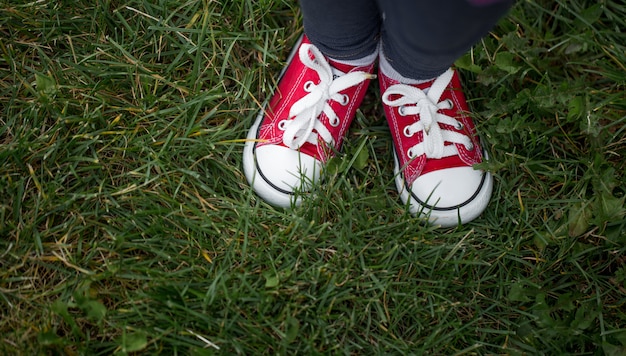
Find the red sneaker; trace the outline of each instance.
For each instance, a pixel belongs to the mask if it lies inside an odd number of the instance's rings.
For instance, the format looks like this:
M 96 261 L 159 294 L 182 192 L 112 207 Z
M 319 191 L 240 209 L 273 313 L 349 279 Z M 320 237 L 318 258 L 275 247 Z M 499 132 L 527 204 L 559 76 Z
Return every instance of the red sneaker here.
M 373 73 L 374 64 L 362 67 L 353 67 L 329 61 L 304 35 L 290 55 L 287 66 L 282 73 L 277 89 L 264 109 L 259 114 L 248 134 L 244 149 L 243 162 L 245 175 L 255 192 L 270 204 L 282 207 L 288 207 L 301 201 L 296 194 L 309 191 L 312 186 L 318 182 L 323 165 L 341 146 L 344 137 L 363 99 L 370 80 L 375 77 Z
M 493 180 L 489 172 L 473 169 L 473 165 L 482 162 L 484 155 L 471 118 L 466 115 L 468 108 L 457 72 L 451 69 L 434 80 L 416 85 L 402 84 L 381 74 L 379 78 L 385 112 L 393 138 L 395 163 L 396 185 L 403 202 L 409 204 L 410 211 L 414 214 L 428 217 L 431 223 L 447 227 L 470 221 L 479 216 L 487 206 L 492 192 Z

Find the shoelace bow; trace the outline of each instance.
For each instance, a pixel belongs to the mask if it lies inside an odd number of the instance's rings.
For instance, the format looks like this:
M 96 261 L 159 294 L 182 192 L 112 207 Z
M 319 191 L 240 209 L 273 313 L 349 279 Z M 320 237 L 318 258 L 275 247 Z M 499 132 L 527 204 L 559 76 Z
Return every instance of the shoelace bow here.
M 359 71 L 353 72 L 334 78 L 333 69 L 318 48 L 310 44 L 303 44 L 298 51 L 299 58 L 305 66 L 317 72 L 321 82 L 317 85 L 310 81 L 305 84 L 306 95 L 294 103 L 290 109 L 289 118 L 280 124 L 284 128 L 283 143 L 289 148 L 298 149 L 307 142 L 317 146 L 319 137 L 328 144 L 335 144 L 329 129 L 318 119 L 323 112 L 328 118 L 333 127 L 339 126 L 340 120 L 329 104 L 329 99 L 347 105 L 348 98 L 339 93 L 344 90 L 357 85 L 366 80 L 376 77 L 366 72 Z
M 440 101 L 441 96 L 453 77 L 453 71 L 450 69 L 435 80 L 430 88 L 423 90 L 409 85 L 401 84 L 392 85 L 384 93 L 382 99 L 386 105 L 399 108 L 399 114 L 403 116 L 412 115 L 418 115 L 420 120 L 404 128 L 404 134 L 409 137 L 418 132 L 423 130 L 423 140 L 408 150 L 407 155 L 412 158 L 422 155 L 432 159 L 438 159 L 459 154 L 455 144 L 445 145 L 445 142 L 462 144 L 470 150 L 474 147 L 468 136 L 458 132 L 442 128 L 439 124 L 446 124 L 461 130 L 462 124 L 457 120 L 438 111 L 444 109 L 450 109 L 454 106 L 450 100 Z M 390 97 L 398 95 L 395 100 Z

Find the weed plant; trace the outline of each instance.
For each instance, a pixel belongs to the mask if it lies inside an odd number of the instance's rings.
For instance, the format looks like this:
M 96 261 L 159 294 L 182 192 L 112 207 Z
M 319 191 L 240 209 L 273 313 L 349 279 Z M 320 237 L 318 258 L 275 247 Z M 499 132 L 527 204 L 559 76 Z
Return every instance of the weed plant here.
M 243 139 L 302 28 L 296 0 L 155 0 L 42 0 L 36 1 L 0 0 L 0 353 L 25 355 L 172 354 L 348 354 L 533 355 L 537 354 L 620 355 L 626 354 L 626 164 L 626 5 L 619 1 L 520 0 L 496 28 L 457 63 L 490 159 L 482 165 L 496 177 L 493 199 L 482 217 L 460 228 L 431 228 L 409 214 L 394 191 L 391 146 L 377 87 L 374 83 L 341 152 L 326 169 L 325 182 L 300 208 L 282 210 L 270 207 L 251 192 L 241 171 Z

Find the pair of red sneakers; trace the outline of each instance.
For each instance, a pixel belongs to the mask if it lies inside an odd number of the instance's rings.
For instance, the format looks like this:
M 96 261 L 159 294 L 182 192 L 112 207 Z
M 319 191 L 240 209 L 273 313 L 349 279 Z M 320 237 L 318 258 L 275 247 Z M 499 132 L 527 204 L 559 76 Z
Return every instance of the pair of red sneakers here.
M 327 59 L 304 35 L 290 56 L 275 92 L 264 109 L 260 112 L 248 134 L 244 150 L 243 161 L 246 178 L 257 194 L 272 205 L 283 207 L 298 205 L 309 190 L 318 183 L 325 163 L 339 149 L 366 91 L 374 71 L 374 63 L 357 68 Z M 403 84 L 379 73 L 379 81 L 385 113 L 394 142 L 395 180 L 402 202 L 408 205 L 411 213 L 426 217 L 433 224 L 447 227 L 470 221 L 480 215 L 487 205 L 492 192 L 493 180 L 489 172 L 473 168 L 474 164 L 482 162 L 484 155 L 473 122 L 467 114 L 468 107 L 463 94 L 457 72 L 451 69 L 434 80 L 416 85 Z

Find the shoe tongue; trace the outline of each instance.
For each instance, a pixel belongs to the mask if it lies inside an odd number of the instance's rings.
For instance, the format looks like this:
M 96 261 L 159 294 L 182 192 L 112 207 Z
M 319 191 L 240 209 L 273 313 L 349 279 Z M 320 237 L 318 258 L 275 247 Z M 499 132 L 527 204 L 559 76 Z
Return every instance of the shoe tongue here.
M 345 64 L 329 59 L 329 62 L 331 66 L 334 78 L 335 77 L 342 76 L 350 71 L 355 68 L 355 67 L 351 65 Z

